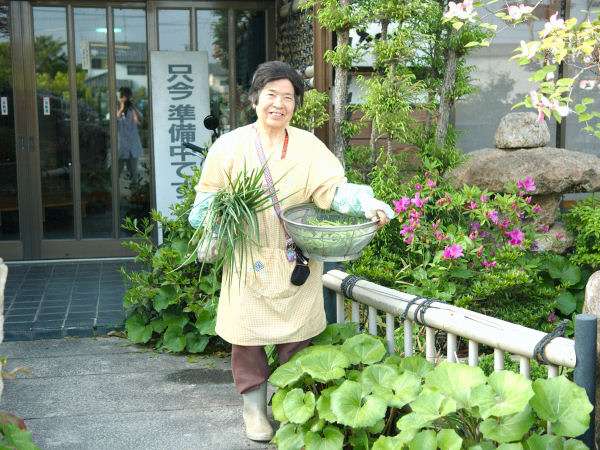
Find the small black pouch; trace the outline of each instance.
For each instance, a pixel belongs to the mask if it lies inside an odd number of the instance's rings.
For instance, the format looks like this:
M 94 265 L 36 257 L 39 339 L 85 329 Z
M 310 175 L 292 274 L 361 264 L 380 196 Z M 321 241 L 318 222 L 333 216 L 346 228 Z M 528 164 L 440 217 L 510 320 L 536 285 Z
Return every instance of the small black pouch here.
M 304 284 L 308 278 L 310 274 L 310 270 L 308 265 L 309 259 L 302 253 L 300 249 L 296 248 L 296 264 L 292 272 L 291 277 L 291 283 L 296 286 L 300 286 Z

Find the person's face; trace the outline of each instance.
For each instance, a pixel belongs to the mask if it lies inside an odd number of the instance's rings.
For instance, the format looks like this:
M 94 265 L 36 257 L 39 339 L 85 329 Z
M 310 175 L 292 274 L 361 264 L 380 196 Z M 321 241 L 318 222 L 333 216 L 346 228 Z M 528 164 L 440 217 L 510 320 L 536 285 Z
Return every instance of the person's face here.
M 294 89 L 292 84 L 287 78 L 268 82 L 261 91 L 258 98 L 255 108 L 258 122 L 266 127 L 273 128 L 283 128 L 288 125 L 293 115 L 295 104 Z

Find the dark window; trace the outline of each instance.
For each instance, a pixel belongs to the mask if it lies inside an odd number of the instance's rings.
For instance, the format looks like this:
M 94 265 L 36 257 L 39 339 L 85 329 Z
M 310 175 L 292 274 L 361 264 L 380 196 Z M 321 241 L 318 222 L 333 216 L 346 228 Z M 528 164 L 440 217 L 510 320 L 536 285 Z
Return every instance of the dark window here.
M 106 69 L 107 67 L 106 62 L 104 59 L 100 58 L 92 58 L 91 63 L 92 70 L 93 69 Z
M 146 68 L 145 64 L 128 64 L 127 67 L 127 74 L 130 75 L 146 75 Z

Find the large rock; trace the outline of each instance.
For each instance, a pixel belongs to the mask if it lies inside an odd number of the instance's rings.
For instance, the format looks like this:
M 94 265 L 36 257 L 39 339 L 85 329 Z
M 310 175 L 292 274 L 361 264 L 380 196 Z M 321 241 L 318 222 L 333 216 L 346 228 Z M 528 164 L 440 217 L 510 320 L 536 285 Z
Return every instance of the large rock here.
M 521 112 L 519 113 L 510 113 L 502 117 L 495 135 L 495 147 L 502 149 L 513 149 L 542 147 L 546 146 L 550 141 L 550 133 L 547 125 L 545 121 L 539 122 L 537 119 L 537 114 L 532 112 Z
M 588 280 L 585 291 L 585 297 L 583 309 L 583 313 L 591 314 L 600 317 L 600 271 L 596 271 Z M 597 412 L 595 415 L 595 439 L 597 448 L 599 447 L 600 439 L 600 414 Z M 600 374 L 600 327 L 598 327 L 597 336 L 597 369 L 596 367 L 597 378 Z M 600 383 L 596 382 L 596 403 L 595 407 L 596 411 L 600 409 Z
M 6 265 L 0 257 L 0 344 L 3 340 L 4 334 L 3 330 L 4 320 L 4 292 L 7 278 L 8 270 Z M 0 398 L 3 390 L 3 383 L 2 376 L 0 376 Z M 0 372 L 3 370 L 2 365 L 0 362 Z
M 543 252 L 551 252 L 559 254 L 565 254 L 573 245 L 574 239 L 570 232 L 561 224 L 556 224 L 546 233 L 538 233 L 535 240 L 537 248 L 536 251 Z
M 532 177 L 536 185 L 535 194 L 559 194 L 567 192 L 592 192 L 600 189 L 600 158 L 593 155 L 551 147 L 541 147 L 541 148 L 521 149 L 509 152 L 498 149 L 484 149 L 470 153 L 467 161 L 450 172 L 448 177 L 455 186 L 460 187 L 464 184 L 475 185 L 493 192 L 504 192 L 507 183 L 523 179 L 528 176 Z

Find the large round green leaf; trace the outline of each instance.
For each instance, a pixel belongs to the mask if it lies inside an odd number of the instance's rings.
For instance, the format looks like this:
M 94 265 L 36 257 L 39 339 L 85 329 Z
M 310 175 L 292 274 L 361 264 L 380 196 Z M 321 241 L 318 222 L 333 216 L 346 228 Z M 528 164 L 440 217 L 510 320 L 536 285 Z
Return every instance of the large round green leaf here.
M 418 433 L 409 444 L 409 450 L 437 450 L 437 441 L 435 432 L 432 430 L 425 430 Z
M 357 334 L 357 327 L 356 323 L 349 322 L 342 324 L 329 324 L 322 333 L 311 339 L 312 345 L 331 344 L 338 344 L 342 343 L 347 339 Z
M 451 429 L 443 429 L 438 432 L 437 437 L 437 446 L 442 450 L 461 450 L 462 446 L 463 439 L 457 434 L 455 430 Z
M 520 443 L 504 443 L 498 446 L 498 450 L 523 450 L 523 445 Z
M 527 439 L 526 444 L 526 450 L 564 450 L 564 444 L 565 440 L 563 437 L 545 434 L 545 435 L 534 434 Z M 587 446 L 584 445 L 583 449 L 587 449 Z
M 558 308 L 562 314 L 567 316 L 571 314 L 576 310 L 577 304 L 577 300 L 574 295 L 570 291 L 564 290 L 556 297 L 555 301 Z
M 508 416 L 504 416 L 499 418 L 493 417 L 489 417 L 482 422 L 479 427 L 482 434 L 485 438 L 500 443 L 508 443 L 518 441 L 529 431 L 534 422 L 534 417 L 530 406 L 526 406 L 524 410 L 518 413 Z
M 362 388 L 359 382 L 347 380 L 331 394 L 331 409 L 336 416 L 339 423 L 356 428 L 363 428 L 373 426 L 386 415 L 387 407 L 386 402 L 377 396 L 372 394 L 363 395 Z
M 389 405 L 397 408 L 401 408 L 406 404 L 411 402 L 417 398 L 422 389 L 421 381 L 420 377 L 411 372 L 408 371 L 403 373 L 394 379 L 391 385 L 393 393 L 392 399 L 389 401 Z
M 163 347 L 172 352 L 179 352 L 183 351 L 186 345 L 186 336 L 183 334 L 182 329 L 177 326 L 169 326 L 166 330 L 163 336 Z
M 468 408 L 472 407 L 471 396 L 474 388 L 486 382 L 486 377 L 481 368 L 468 366 L 463 364 L 455 363 L 450 363 L 445 361 L 441 363 L 432 371 L 425 376 L 425 386 L 430 389 L 436 390 L 454 399 L 457 403 L 459 408 Z
M 338 388 L 334 386 L 325 389 L 321 392 L 319 397 L 316 403 L 316 408 L 318 412 L 319 417 L 330 422 L 336 422 L 337 418 L 331 409 L 331 393 L 335 391 Z
M 344 438 L 344 434 L 336 427 L 332 425 L 329 425 L 324 428 L 322 432 L 317 433 L 308 431 L 305 436 L 305 450 L 339 450 L 343 448 Z
M 395 450 L 402 449 L 404 445 L 408 444 L 415 436 L 411 435 L 406 436 L 398 435 L 393 437 L 385 436 L 380 436 L 374 443 L 371 450 Z
M 523 410 L 531 398 L 534 394 L 530 381 L 522 375 L 509 371 L 502 370 L 492 373 L 488 379 L 488 385 L 481 385 L 476 387 L 473 393 L 473 402 L 478 406 L 482 418 L 486 419 L 490 416 L 494 416 L 499 417 L 514 414 Z
M 277 431 L 274 437 L 273 441 L 277 446 L 278 450 L 302 450 L 304 446 L 304 438 L 305 432 L 301 425 L 289 423 L 281 426 Z
M 441 417 L 456 411 L 456 402 L 452 399 L 448 398 L 437 392 L 424 391 L 410 404 L 412 412 L 401 417 L 397 422 L 397 428 L 402 431 L 417 430 L 426 426 L 435 420 Z
M 553 434 L 561 436 L 575 437 L 584 433 L 589 426 L 590 413 L 593 408 L 587 397 L 585 390 L 563 376 L 547 379 L 538 379 L 533 382 L 533 390 L 535 394 L 530 403 L 537 414 L 541 419 L 551 422 Z
M 288 422 L 289 420 L 286 415 L 283 408 L 283 402 L 285 398 L 289 391 L 290 390 L 284 389 L 278 389 L 273 396 L 271 401 L 272 407 L 272 411 L 274 419 L 279 422 Z
M 376 364 L 367 367 L 363 370 L 359 379 L 364 391 L 369 392 L 373 392 L 373 387 L 380 387 L 388 389 L 391 391 L 392 384 L 398 376 L 398 371 L 392 366 L 385 364 Z
M 382 342 L 378 339 L 370 335 L 360 334 L 346 340 L 342 347 L 348 356 L 352 364 L 374 364 L 382 360 L 386 354 L 386 350 Z
M 197 331 L 192 331 L 185 334 L 186 341 L 186 348 L 187 352 L 192 353 L 200 353 L 204 351 L 210 340 L 209 336 L 200 335 Z
M 158 312 L 162 310 L 167 308 L 170 304 L 175 302 L 176 298 L 176 289 L 172 286 L 168 285 L 160 288 L 156 296 L 154 297 L 153 302 L 154 309 Z
M 298 424 L 302 424 L 309 420 L 313 416 L 315 405 L 315 395 L 311 392 L 304 392 L 301 388 L 296 388 L 288 392 L 283 401 L 283 411 L 290 422 Z
M 128 339 L 135 343 L 145 343 L 149 341 L 152 336 L 153 330 L 153 326 L 149 324 L 149 325 L 146 324 L 142 316 L 138 314 L 132 314 L 125 322 L 125 326 L 127 333 Z
M 273 372 L 269 378 L 269 382 L 275 386 L 281 388 L 291 385 L 296 382 L 302 377 L 304 373 L 299 367 L 296 360 L 290 361 L 280 366 Z
M 297 363 L 300 369 L 311 376 L 315 380 L 324 383 L 341 378 L 346 374 L 344 369 L 350 365 L 350 362 L 343 352 L 333 347 L 316 347 L 314 347 L 319 349 L 309 353 L 297 359 Z
M 407 371 L 411 372 L 420 377 L 423 377 L 434 369 L 434 365 L 421 356 L 411 356 L 403 359 L 400 363 L 400 367 L 401 371 Z

